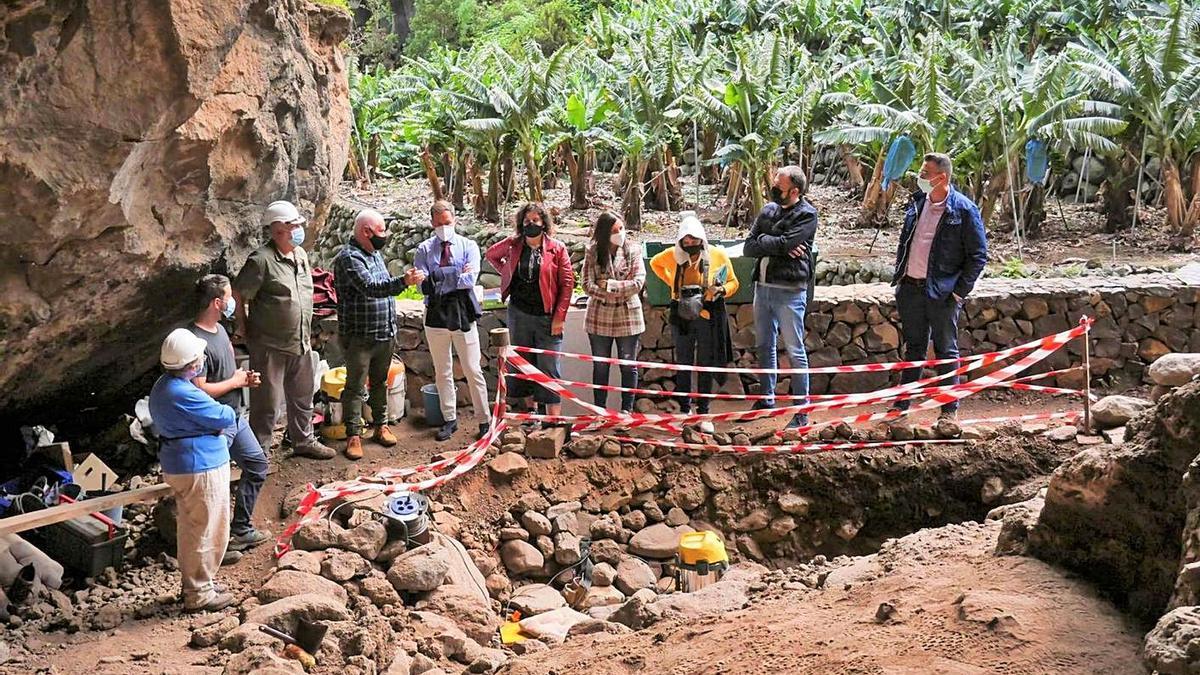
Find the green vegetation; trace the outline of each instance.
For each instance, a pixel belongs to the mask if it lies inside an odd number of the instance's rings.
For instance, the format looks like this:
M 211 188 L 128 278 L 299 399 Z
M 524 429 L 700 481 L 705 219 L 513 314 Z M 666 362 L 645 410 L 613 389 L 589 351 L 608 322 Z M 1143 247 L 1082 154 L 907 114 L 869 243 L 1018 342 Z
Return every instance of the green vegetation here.
M 502 203 L 518 196 L 539 200 L 544 184 L 562 175 L 570 181 L 573 208 L 586 207 L 594 171 L 613 171 L 628 226 L 639 228 L 642 209 L 684 209 L 679 167 L 686 153 L 699 154 L 700 181 L 718 187 L 732 222 L 742 222 L 762 205 L 775 167 L 796 162 L 811 172 L 814 149 L 835 147 L 862 202 L 860 224 L 878 224 L 909 179 L 884 186 L 883 162 L 891 142 L 908 135 L 919 152 L 945 151 L 955 159 L 955 184 L 1024 237 L 1040 236 L 1046 185 L 1027 180 L 1026 147 L 1046 147 L 1052 172 L 1064 166 L 1068 151 L 1088 151 L 1106 164 L 1107 182 L 1101 192 L 1110 230 L 1127 227 L 1136 219 L 1134 194 L 1148 153 L 1159 160 L 1167 215 L 1177 248 L 1189 248 L 1200 213 L 1200 9 L 1183 0 L 1161 3 L 1127 0 L 973 0 L 917 2 L 905 0 L 628 0 L 608 8 L 576 0 L 503 0 L 417 0 L 412 41 L 398 70 L 353 71 L 354 130 L 352 176 L 368 182 L 375 175 L 423 174 L 434 193 L 495 222 Z

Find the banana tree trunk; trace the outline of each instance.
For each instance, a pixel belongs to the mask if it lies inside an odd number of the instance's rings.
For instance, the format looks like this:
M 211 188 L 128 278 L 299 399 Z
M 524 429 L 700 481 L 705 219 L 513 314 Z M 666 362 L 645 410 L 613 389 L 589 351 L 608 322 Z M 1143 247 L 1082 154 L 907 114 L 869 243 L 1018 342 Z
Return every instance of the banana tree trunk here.
M 583 168 L 584 178 L 584 189 L 585 201 L 587 196 L 595 192 L 594 172 L 596 165 L 596 152 L 594 148 L 588 147 L 583 156 L 584 167 Z
M 647 170 L 651 177 L 649 188 L 645 195 L 645 206 L 651 210 L 668 211 L 670 206 L 665 177 L 665 168 L 662 161 L 661 152 L 656 152 L 647 165 Z
M 1039 183 L 1035 183 L 1026 197 L 1022 207 L 1022 223 L 1025 236 L 1031 239 L 1039 239 L 1042 234 L 1042 229 L 1045 219 L 1045 186 Z
M 733 202 L 741 190 L 742 176 L 743 168 L 741 162 L 736 162 L 730 165 L 726 175 L 727 180 L 726 191 L 727 200 L 732 209 L 735 206 Z
M 841 144 L 838 148 L 839 155 L 846 167 L 849 180 L 856 193 L 862 194 L 866 183 L 864 176 L 862 163 L 858 159 L 849 145 Z
M 533 149 L 530 145 L 526 145 L 523 149 L 524 162 L 526 166 L 528 195 L 531 202 L 543 202 L 543 195 L 542 188 L 543 184 L 539 166 L 534 157 Z
M 644 198 L 643 189 L 643 177 L 647 169 L 648 160 L 640 158 L 631 158 L 625 163 L 634 166 L 634 170 L 630 173 L 628 182 L 624 192 L 623 201 L 623 219 L 627 228 L 633 231 L 641 231 L 642 203 Z
M 451 200 L 456 212 L 465 210 L 465 198 L 467 177 L 466 164 L 466 159 L 464 149 L 460 143 L 454 156 L 454 178 Z
M 615 175 L 613 185 L 614 192 L 619 193 L 623 195 L 627 188 L 628 174 L 628 160 L 622 160 L 622 161 Z
M 584 165 L 586 161 L 585 157 L 576 158 L 576 154 L 570 143 L 564 142 L 560 147 L 570 180 L 571 204 L 571 209 L 586 209 L 589 205 L 587 197 Z
M 718 138 L 715 129 L 708 127 L 703 130 L 701 142 L 702 147 L 700 175 L 696 178 L 703 184 L 717 184 L 720 179 L 720 170 L 717 165 L 705 163 L 713 158 L 717 147 Z
M 986 227 L 989 223 L 994 212 L 997 202 L 1000 198 L 1007 188 L 1008 180 L 1008 176 L 1007 172 L 1001 172 L 999 173 L 994 173 L 989 179 L 984 189 L 980 203 L 981 219 Z
M 1136 161 L 1129 155 L 1120 161 L 1106 160 L 1106 177 L 1100 189 L 1102 197 L 1101 207 L 1105 215 L 1105 232 L 1111 234 L 1127 229 L 1132 225 L 1133 196 L 1132 192 L 1136 185 L 1137 168 Z
M 748 202 L 745 213 L 752 218 L 761 211 L 764 204 L 764 191 L 771 183 L 771 170 L 769 166 L 761 168 L 750 166 L 747 171 L 748 181 L 746 198 Z
M 489 195 L 485 193 L 483 189 L 482 176 L 476 163 L 473 157 L 467 160 L 467 165 L 466 169 L 472 188 L 472 203 L 475 216 L 480 219 L 486 219 L 487 211 L 487 204 Z
M 880 151 L 872 175 L 872 179 L 866 190 L 858 222 L 860 227 L 879 227 L 887 222 L 887 213 L 899 185 L 898 181 L 892 182 L 886 190 L 882 186 L 883 170 L 886 148 Z
M 505 151 L 500 161 L 503 198 L 505 203 L 511 202 L 514 189 L 515 179 L 514 161 L 511 152 Z
M 1162 165 L 1167 217 L 1170 233 L 1170 249 L 1176 251 L 1188 251 L 1191 247 L 1197 221 L 1200 217 L 1200 199 L 1194 197 L 1190 206 L 1184 194 L 1180 173 L 1175 160 L 1165 155 L 1159 158 Z
M 674 211 L 680 210 L 683 206 L 684 202 L 680 177 L 680 171 L 678 167 L 676 159 L 669 147 L 664 148 L 664 156 L 666 160 L 666 169 L 664 177 L 666 185 L 666 190 L 668 197 L 668 206 L 669 210 Z
M 422 148 L 420 155 L 420 162 L 423 168 L 427 182 L 429 184 L 434 201 L 439 201 L 444 199 L 444 191 L 436 169 L 428 146 Z

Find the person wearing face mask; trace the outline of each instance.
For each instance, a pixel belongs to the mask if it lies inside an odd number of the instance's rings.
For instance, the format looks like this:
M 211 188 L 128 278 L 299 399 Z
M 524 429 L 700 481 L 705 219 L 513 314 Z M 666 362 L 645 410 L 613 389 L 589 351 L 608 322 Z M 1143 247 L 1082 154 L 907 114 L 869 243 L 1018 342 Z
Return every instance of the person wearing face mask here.
M 341 397 L 347 436 L 346 457 L 355 460 L 363 458 L 362 439 L 364 390 L 371 409 L 374 430 L 372 439 L 381 446 L 392 447 L 398 442 L 387 423 L 387 379 L 392 360 L 396 321 L 395 296 L 408 286 L 420 284 L 426 276 L 420 269 L 410 269 L 401 277 L 391 276 L 381 252 L 387 241 L 387 230 L 383 215 L 372 209 L 363 209 L 355 217 L 353 238 L 339 250 L 333 262 L 334 280 L 338 302 L 338 321 L 339 339 L 346 365 L 346 380 Z
M 627 238 L 623 223 L 615 214 L 606 211 L 601 213 L 592 229 L 591 241 L 583 260 L 583 287 L 589 297 L 585 320 L 592 356 L 611 357 L 614 342 L 618 359 L 636 360 L 638 356 L 640 335 L 646 330 L 639 294 L 645 283 L 646 273 L 644 263 L 635 243 Z M 621 365 L 621 387 L 637 388 L 638 372 L 636 366 Z M 593 382 L 598 385 L 608 385 L 610 364 L 593 362 Z M 631 392 L 621 392 L 621 412 L 626 413 L 633 411 L 635 395 Z M 596 406 L 607 407 L 607 391 L 593 389 Z
M 731 362 L 733 353 L 725 298 L 735 295 L 740 285 L 728 255 L 721 247 L 709 244 L 702 224 L 694 212 L 683 212 L 674 247 L 661 252 L 650 260 L 651 269 L 672 291 L 669 318 L 674 338 L 675 362 L 683 365 L 724 366 Z M 691 371 L 677 371 L 675 392 L 694 392 Z M 698 392 L 704 394 L 713 393 L 714 373 L 700 372 L 698 376 Z M 695 408 L 699 414 L 709 413 L 711 398 L 698 398 Z M 692 398 L 680 398 L 682 413 L 689 414 L 692 408 Z M 707 421 L 700 424 L 700 430 L 711 434 L 715 427 Z
M 939 153 L 925 154 L 917 181 L 920 190 L 914 193 L 907 208 L 898 246 L 893 284 L 896 288 L 896 301 L 901 323 L 905 361 L 925 360 L 931 338 L 937 359 L 958 358 L 957 331 L 958 313 L 965 298 L 970 294 L 988 259 L 986 234 L 979 210 L 975 204 L 951 185 L 952 163 L 947 155 Z M 912 368 L 902 372 L 901 383 L 910 383 L 920 378 L 921 368 Z M 942 406 L 941 417 L 954 420 L 958 406 L 955 400 Z M 955 363 L 939 366 L 939 373 L 955 369 Z M 909 401 L 900 401 L 893 408 L 906 411 Z M 956 376 L 938 383 L 944 385 L 958 383 Z
M 193 383 L 203 370 L 207 343 L 185 328 L 177 328 L 166 337 L 160 349 L 160 363 L 165 371 L 154 384 L 149 395 L 149 407 L 160 441 L 158 456 L 162 469 L 164 482 L 169 486 L 175 501 L 177 556 L 180 570 L 184 609 L 189 612 L 218 611 L 232 605 L 235 597 L 218 589 L 213 582 L 229 543 L 230 457 L 224 432 L 238 420 L 234 409 L 215 400 Z
M 817 210 L 805 197 L 807 180 L 803 168 L 790 164 L 781 168 L 775 174 L 771 191 L 772 201 L 764 206 L 756 218 L 744 245 L 744 254 L 757 259 L 754 272 L 754 316 L 759 366 L 765 369 L 776 369 L 778 361 L 777 334 L 781 332 L 791 368 L 808 368 L 808 360 L 804 343 L 805 315 L 811 276 L 811 253 L 818 224 Z M 755 402 L 754 409 L 773 408 L 777 374 L 768 373 L 759 375 L 760 394 L 769 397 Z M 791 379 L 792 406 L 807 403 L 809 379 L 807 374 L 792 374 Z M 807 414 L 800 413 L 793 416 L 787 426 L 792 429 L 808 424 Z
M 425 333 L 433 361 L 443 423 L 436 435 L 438 442 L 448 440 L 458 429 L 452 348 L 466 377 L 470 396 L 479 425 L 476 438 L 482 438 L 490 428 L 487 388 L 481 365 L 481 348 L 476 322 L 482 315 L 482 309 L 474 291 L 481 263 L 479 247 L 475 242 L 455 233 L 455 217 L 453 205 L 443 199 L 432 204 L 430 214 L 434 235 L 419 245 L 414 260 L 415 267 L 426 275 L 421 287 L 426 302 Z
M 317 439 L 313 431 L 313 399 L 316 388 L 311 340 L 311 327 L 313 315 L 313 292 L 312 271 L 305 251 L 302 247 L 306 220 L 289 201 L 276 201 L 268 206 L 261 220 L 271 240 L 251 254 L 233 282 L 236 324 L 235 335 L 244 337 L 249 351 L 251 368 L 261 374 L 262 384 L 251 390 L 249 424 L 261 447 L 265 449 L 272 447 L 275 424 L 281 403 L 286 406 L 287 432 L 295 455 L 319 459 L 331 459 L 337 453 Z
M 516 213 L 514 235 L 495 243 L 484 255 L 501 276 L 501 296 L 508 301 L 507 324 L 512 345 L 561 351 L 566 317 L 575 281 L 575 275 L 566 246 L 553 237 L 553 222 L 549 213 L 541 203 L 526 203 Z M 520 379 L 512 378 L 509 387 L 511 401 L 528 409 L 530 396 L 550 415 L 561 415 L 560 396 L 553 391 Z M 535 361 L 541 371 L 553 378 L 559 378 L 559 356 L 538 354 Z
M 267 541 L 268 534 L 254 528 L 251 519 L 259 493 L 266 479 L 269 462 L 248 424 L 243 388 L 260 386 L 261 378 L 257 373 L 237 367 L 233 346 L 221 320 L 234 317 L 236 304 L 228 277 L 217 274 L 210 274 L 198 279 L 194 291 L 197 314 L 187 329 L 205 342 L 205 358 L 198 374 L 191 382 L 221 404 L 229 405 L 237 414 L 237 421 L 223 431 L 231 458 L 242 471 L 235 495 L 233 516 L 230 526 L 229 557 L 238 558 L 241 552 Z

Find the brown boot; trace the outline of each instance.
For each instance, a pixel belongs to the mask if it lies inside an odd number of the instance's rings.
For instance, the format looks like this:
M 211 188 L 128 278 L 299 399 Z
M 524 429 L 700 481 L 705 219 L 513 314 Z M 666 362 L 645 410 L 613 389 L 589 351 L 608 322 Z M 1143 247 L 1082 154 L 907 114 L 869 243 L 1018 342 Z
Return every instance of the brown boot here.
M 347 458 L 354 460 L 358 460 L 363 457 L 363 453 L 361 436 L 356 435 L 348 438 L 347 446 L 344 453 Z
M 387 425 L 384 424 L 377 427 L 373 435 L 373 441 L 385 447 L 391 447 L 397 444 L 398 440 Z

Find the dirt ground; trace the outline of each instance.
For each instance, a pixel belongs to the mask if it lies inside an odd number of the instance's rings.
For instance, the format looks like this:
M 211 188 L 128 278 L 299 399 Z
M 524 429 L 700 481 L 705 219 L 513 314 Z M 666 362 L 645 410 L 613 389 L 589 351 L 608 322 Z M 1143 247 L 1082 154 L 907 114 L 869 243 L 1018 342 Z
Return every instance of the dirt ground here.
M 1104 218 L 1092 205 L 1060 203 L 1052 197 L 1047 204 L 1043 237 L 1017 245 L 1009 227 L 1003 226 L 994 217 L 988 228 L 992 272 L 998 272 L 1009 258 L 1023 258 L 1026 269 L 1051 268 L 1060 264 L 1083 264 L 1090 261 L 1111 265 L 1174 266 L 1196 258 L 1194 254 L 1168 253 L 1164 209 L 1148 206 L 1141 210 L 1137 232 L 1103 233 Z M 901 193 L 894 201 L 887 226 L 880 231 L 855 227 L 860 201 L 848 188 L 820 184 L 811 188 L 807 197 L 818 208 L 821 223 L 817 241 L 824 258 L 893 261 L 907 197 Z M 364 190 L 345 183 L 340 191 L 343 195 L 381 208 L 406 210 L 421 218 L 432 202 L 425 180 L 383 180 Z M 544 191 L 546 204 L 558 211 L 559 227 L 582 234 L 604 209 L 620 213 L 621 200 L 613 193 L 610 176 L 598 174 L 591 209 L 569 210 L 570 199 L 565 183 Z M 723 227 L 727 213 L 713 186 L 701 185 L 698 194 L 692 177 L 683 177 L 683 193 L 689 209 L 697 209 L 712 238 L 744 239 L 747 227 Z M 671 240 L 676 230 L 678 213 L 643 211 L 643 231 L 632 236 L 641 241 Z M 502 209 L 502 218 L 509 222 L 519 205 L 519 195 Z M 468 212 L 458 216 L 463 222 L 474 222 L 474 215 Z
M 898 540 L 877 556 L 856 559 L 852 565 L 833 571 L 822 590 L 782 590 L 737 612 L 684 622 L 660 623 L 632 635 L 583 636 L 551 651 L 517 659 L 500 671 L 506 675 L 626 675 L 632 673 L 683 675 L 877 674 L 882 675 L 1083 673 L 1124 675 L 1145 672 L 1138 656 L 1142 633 L 1088 586 L 1039 561 L 1023 557 L 998 557 L 991 554 L 1000 525 L 993 521 L 985 525 L 970 523 L 923 531 Z M 881 623 L 875 616 L 884 602 L 896 609 L 891 618 Z
M 704 625 L 716 633 L 726 632 L 722 650 L 770 649 L 771 640 L 756 647 L 739 646 L 732 640 L 754 622 L 753 630 L 788 635 L 788 645 L 820 625 L 839 626 L 824 639 L 826 644 L 805 640 L 797 643 L 826 654 L 841 654 L 846 663 L 871 663 L 875 656 L 848 648 L 857 642 L 854 631 L 877 630 L 876 637 L 895 634 L 894 641 L 879 653 L 914 654 L 913 668 L 921 661 L 923 651 L 910 643 L 914 635 L 929 629 L 931 636 L 948 629 L 928 622 L 941 615 L 932 609 L 952 592 L 951 585 L 937 569 L 949 564 L 965 577 L 995 578 L 997 586 L 1013 594 L 1027 588 L 1021 581 L 1031 568 L 1046 578 L 1035 585 L 1047 602 L 1061 594 L 1061 602 L 1078 603 L 1079 622 L 1092 624 L 1101 642 L 1127 646 L 1131 639 L 1114 627 L 1115 615 L 1087 591 L 1037 563 L 1022 559 L 989 559 L 980 552 L 987 546 L 974 534 L 955 549 L 949 561 L 923 553 L 931 567 L 920 569 L 921 577 L 912 577 L 910 588 L 930 587 L 910 600 L 913 613 L 908 621 L 886 629 L 862 624 L 876 609 L 875 595 L 894 595 L 907 585 L 889 582 L 876 592 L 848 594 L 841 598 L 817 599 L 811 613 L 788 617 L 789 625 L 777 625 L 795 601 L 773 601 L 763 610 L 778 613 L 765 622 L 744 620 L 726 625 L 715 620 Z M 114 631 L 39 634 L 25 645 L 38 656 L 40 672 L 73 673 L 89 670 L 98 674 L 220 673 L 222 661 L 214 650 L 195 650 L 186 646 L 197 618 L 174 611 L 163 617 L 127 621 Z M 395 429 L 402 442 L 390 451 L 368 443 L 364 461 L 352 462 L 340 456 L 330 462 L 286 457 L 277 449 L 272 461 L 273 469 L 261 495 L 254 519 L 259 527 L 277 534 L 285 525 L 279 506 L 286 495 L 310 482 L 317 484 L 374 472 L 385 467 L 407 466 L 426 461 L 439 453 L 465 446 L 473 436 L 466 424 L 452 441 L 443 444 L 435 442 L 432 429 L 424 424 L 420 409 L 415 409 Z M 964 403 L 960 415 L 965 419 L 1074 409 L 1077 405 L 1073 400 L 1012 392 L 998 392 L 972 397 Z M 228 584 L 239 599 L 253 594 L 275 564 L 268 546 L 249 552 L 237 565 L 223 568 L 217 581 Z M 678 641 L 680 662 L 667 660 L 640 673 L 681 673 L 702 672 L 685 667 L 694 635 L 687 635 L 687 627 L 675 627 L 669 633 L 658 627 L 650 635 L 669 635 L 668 642 Z M 465 531 L 492 519 L 495 511 L 486 494 L 473 494 L 454 499 L 472 513 L 462 513 Z M 1042 635 L 1037 642 L 1041 649 L 1073 653 L 1068 646 L 1079 636 L 1065 630 L 1062 634 Z M 833 661 L 813 662 L 826 664 L 813 670 L 741 670 L 729 661 L 725 669 L 704 672 L 833 672 Z M 623 646 L 604 660 L 613 670 L 586 671 L 623 673 Z M 986 672 L 973 670 L 875 670 L 870 668 L 843 672 Z M 585 672 L 568 667 L 570 656 L 552 663 L 563 663 L 560 673 Z M 0 673 L 27 673 L 27 667 L 11 671 L 0 665 Z M 936 413 L 926 412 L 916 419 L 931 421 Z M 804 653 L 795 656 L 801 660 L 779 662 L 806 664 Z M 820 421 L 834 415 L 828 412 L 813 416 Z M 964 638 L 954 637 L 947 645 L 961 644 Z M 451 483 L 444 491 L 456 493 L 459 488 Z M 847 630 L 845 639 L 835 637 L 840 630 Z M 995 566 L 998 576 L 982 570 Z M 994 638 L 1000 641 L 1021 642 L 1015 638 Z M 1136 650 L 1136 644 L 1126 650 L 1132 655 Z M 927 607 L 923 612 L 915 612 L 917 606 Z M 1137 672 L 1119 669 L 1107 672 Z M 774 663 L 771 656 L 762 663 Z M 846 616 L 858 617 L 847 623 Z

